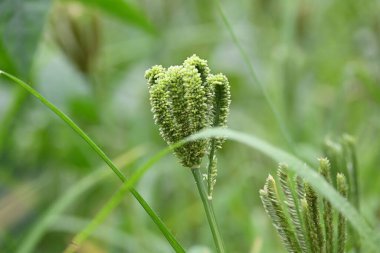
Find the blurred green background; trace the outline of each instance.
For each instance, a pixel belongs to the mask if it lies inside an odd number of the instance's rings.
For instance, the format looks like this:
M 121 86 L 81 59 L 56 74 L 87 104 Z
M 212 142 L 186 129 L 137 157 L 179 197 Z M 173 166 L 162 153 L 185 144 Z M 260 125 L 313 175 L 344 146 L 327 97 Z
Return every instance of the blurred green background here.
M 194 53 L 207 60 L 213 72 L 222 72 L 229 77 L 232 91 L 232 106 L 229 121 L 230 128 L 259 136 L 280 148 L 291 151 L 258 84 L 252 77 L 219 12 L 217 1 L 145 0 L 59 0 L 0 0 L 0 68 L 25 80 L 65 112 L 89 134 L 107 154 L 118 160 L 126 175 L 131 175 L 136 168 L 165 146 L 152 119 L 144 71 L 154 64 L 175 65 Z M 295 154 L 314 165 L 322 154 L 322 145 L 326 137 L 335 139 L 345 132 L 356 136 L 359 160 L 362 213 L 373 227 L 380 229 L 380 140 L 380 2 L 372 0 L 321 1 L 301 0 L 278 1 L 274 0 L 223 0 L 220 4 L 264 88 L 277 109 L 291 139 Z M 84 141 L 39 102 L 1 77 L 0 82 L 0 252 L 62 252 L 72 239 L 93 217 L 119 187 L 120 183 Z M 285 252 L 275 231 L 263 210 L 258 194 L 268 174 L 274 172 L 277 164 L 259 153 L 237 143 L 227 142 L 219 155 L 219 174 L 214 196 L 215 210 L 228 252 Z M 137 188 L 189 252 L 208 252 L 207 248 L 213 251 L 212 239 L 190 172 L 181 167 L 172 154 L 155 164 L 138 183 Z M 126 252 L 172 252 L 170 246 L 137 202 L 128 194 L 122 203 L 81 249 L 81 253 Z M 20 249 L 47 217 L 52 221 L 42 231 L 29 251 Z

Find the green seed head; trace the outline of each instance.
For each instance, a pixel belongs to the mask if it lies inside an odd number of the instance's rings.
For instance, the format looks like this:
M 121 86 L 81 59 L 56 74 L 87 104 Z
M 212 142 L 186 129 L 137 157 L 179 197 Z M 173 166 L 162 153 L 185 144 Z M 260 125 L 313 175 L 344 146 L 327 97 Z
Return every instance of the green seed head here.
M 179 66 L 173 66 L 166 69 L 159 65 L 154 66 L 145 73 L 145 77 L 148 82 L 152 110 L 155 122 L 158 126 L 162 137 L 169 145 L 177 142 L 205 128 L 212 127 L 222 127 L 226 126 L 230 103 L 230 90 L 227 78 L 223 74 L 212 75 L 206 61 L 194 55 L 185 60 L 183 64 Z M 210 144 L 210 139 L 189 142 L 180 147 L 175 149 L 174 152 L 184 166 L 191 168 L 199 167 L 203 156 L 208 152 Z M 216 147 L 221 147 L 223 139 L 218 138 L 216 142 Z

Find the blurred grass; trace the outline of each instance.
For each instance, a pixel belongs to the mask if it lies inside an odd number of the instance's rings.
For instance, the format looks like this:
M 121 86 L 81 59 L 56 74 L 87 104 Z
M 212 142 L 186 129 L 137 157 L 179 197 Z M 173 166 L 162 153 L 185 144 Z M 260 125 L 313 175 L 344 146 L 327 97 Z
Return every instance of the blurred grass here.
M 241 44 L 244 48 L 259 78 L 285 122 L 295 145 L 295 154 L 308 161 L 313 161 L 322 154 L 321 146 L 326 136 L 340 136 L 344 131 L 354 135 L 358 139 L 359 178 L 361 185 L 362 213 L 374 228 L 380 229 L 380 204 L 378 197 L 380 190 L 380 175 L 378 171 L 380 144 L 377 140 L 380 132 L 380 5 L 379 1 L 320 1 L 300 0 L 283 3 L 275 0 L 240 0 L 220 2 Z M 252 81 L 245 65 L 223 22 L 213 1 L 146 1 L 129 1 L 125 2 L 138 12 L 139 18 L 153 24 L 157 31 L 155 36 L 134 22 L 124 22 L 98 7 L 86 5 L 85 1 L 56 1 L 64 6 L 75 4 L 75 15 L 82 17 L 94 12 L 99 20 L 99 48 L 90 78 L 84 75 L 53 39 L 50 18 L 44 20 L 42 35 L 38 40 L 38 50 L 25 50 L 23 57 L 31 57 L 33 65 L 28 78 L 44 95 L 62 108 L 112 156 L 142 143 L 149 143 L 150 154 L 165 147 L 151 116 L 146 85 L 143 76 L 144 71 L 153 64 L 174 65 L 193 53 L 209 60 L 212 71 L 225 73 L 229 77 L 232 88 L 232 110 L 229 122 L 231 128 L 257 135 L 280 148 L 287 149 L 287 145 L 259 88 Z M 29 207 L 25 206 L 21 216 L 0 230 L 0 251 L 12 252 L 45 210 L 74 183 L 78 182 L 98 166 L 99 162 L 81 141 L 56 119 L 52 117 L 34 100 L 26 99 L 22 108 L 13 118 L 14 123 L 3 131 L 7 139 L 0 154 L 0 199 L 13 198 L 16 204 L 21 196 L 12 194 L 37 179 L 43 180 L 42 189 L 34 195 Z M 228 142 L 219 156 L 219 175 L 215 191 L 215 209 L 229 252 L 284 252 L 274 231 L 259 202 L 258 192 L 268 173 L 276 170 L 276 163 L 236 143 Z M 160 160 L 141 180 L 137 187 L 187 249 L 201 245 L 209 245 L 212 239 L 204 222 L 202 210 L 188 172 L 179 166 L 173 156 Z M 140 252 L 169 252 L 165 246 L 151 247 L 148 233 L 157 238 L 159 234 L 139 207 L 127 199 L 112 214 L 104 226 L 130 236 L 137 242 Z M 91 219 L 99 208 L 107 201 L 118 185 L 115 180 L 104 180 L 62 215 L 73 218 L 74 223 Z M 55 252 L 65 247 L 75 232 L 60 222 L 39 240 L 35 252 Z M 16 59 L 4 45 L 13 42 L 1 29 L 0 53 L 0 69 L 16 71 L 12 62 Z M 15 100 L 13 87 L 0 84 L 0 121 L 2 126 L 7 111 Z M 100 252 L 130 252 L 107 240 L 105 233 L 99 233 L 88 242 Z M 22 26 L 14 24 L 9 28 L 17 32 L 23 31 Z M 24 10 L 30 6 L 18 0 L 17 4 Z M 56 2 L 48 13 L 54 15 Z M 102 87 L 101 97 L 95 94 Z M 32 15 L 33 11 L 29 8 L 26 13 Z

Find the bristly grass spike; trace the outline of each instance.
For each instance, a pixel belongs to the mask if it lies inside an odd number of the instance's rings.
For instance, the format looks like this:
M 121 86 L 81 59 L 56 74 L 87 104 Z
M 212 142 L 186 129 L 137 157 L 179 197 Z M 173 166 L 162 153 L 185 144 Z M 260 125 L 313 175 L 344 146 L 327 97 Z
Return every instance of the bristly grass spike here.
M 150 69 L 146 71 L 145 76 L 148 82 L 151 106 L 155 122 L 159 128 L 160 134 L 165 141 L 170 145 L 180 141 L 193 134 L 205 128 L 218 127 L 226 127 L 230 103 L 230 89 L 227 77 L 222 74 L 212 75 L 206 60 L 194 55 L 185 60 L 182 65 L 176 66 L 172 66 L 166 69 L 159 65 L 154 66 Z M 217 252 L 222 253 L 224 252 L 223 242 L 217 226 L 215 216 L 212 205 L 212 193 L 216 182 L 217 170 L 217 166 L 216 151 L 221 148 L 225 138 L 209 138 L 188 142 L 181 146 L 174 149 L 174 153 L 184 167 L 190 168 L 194 177 L 210 226 L 211 231 L 216 245 Z M 200 171 L 202 160 L 206 154 L 209 158 L 207 175 L 203 176 Z M 204 184 L 205 180 L 207 189 Z

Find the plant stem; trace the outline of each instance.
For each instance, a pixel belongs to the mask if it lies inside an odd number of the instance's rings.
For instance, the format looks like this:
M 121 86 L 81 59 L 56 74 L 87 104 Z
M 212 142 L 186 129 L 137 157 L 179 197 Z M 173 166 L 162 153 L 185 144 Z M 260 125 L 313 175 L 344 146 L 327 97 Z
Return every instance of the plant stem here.
M 212 138 L 211 143 L 211 149 L 209 155 L 209 161 L 207 173 L 207 181 L 208 181 L 207 185 L 208 199 L 212 199 L 212 191 L 213 185 L 212 179 L 213 181 L 212 174 L 212 169 L 215 157 L 215 138 Z
M 223 253 L 225 252 L 222 238 L 219 231 L 216 220 L 212 204 L 212 201 L 207 198 L 207 193 L 203 182 L 201 173 L 199 168 L 195 168 L 191 169 L 193 175 L 204 207 L 209 224 L 213 237 L 216 247 L 218 253 Z
M 111 169 L 118 177 L 123 183 L 127 181 L 127 178 L 104 152 L 77 124 L 70 118 L 53 104 L 30 86 L 21 80 L 12 75 L 7 73 L 0 70 L 0 75 L 3 75 L 11 80 L 26 90 L 35 97 L 39 100 L 60 118 L 82 138 L 97 154 Z M 184 253 L 185 251 L 178 241 L 155 212 L 138 192 L 134 188 L 130 188 L 131 193 L 140 204 L 153 221 L 158 227 L 167 240 L 175 251 L 176 252 Z
M 266 88 L 259 80 L 257 76 L 252 63 L 251 62 L 250 58 L 241 44 L 230 23 L 225 13 L 219 0 L 213 0 L 217 6 L 219 13 L 221 16 L 222 20 L 226 27 L 234 43 L 238 49 L 241 55 L 243 60 L 248 68 L 249 73 L 253 81 L 257 84 L 265 99 L 269 106 L 269 107 L 273 114 L 276 122 L 278 126 L 285 141 L 286 141 L 290 151 L 294 154 L 295 152 L 295 145 L 291 135 L 287 126 L 280 112 L 276 106 L 273 100 L 270 96 Z

